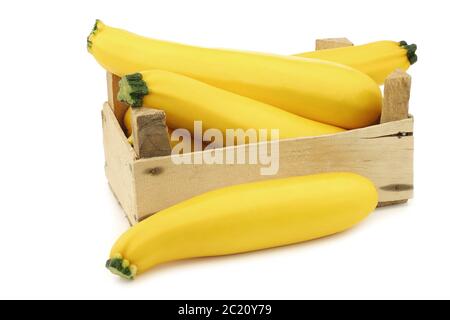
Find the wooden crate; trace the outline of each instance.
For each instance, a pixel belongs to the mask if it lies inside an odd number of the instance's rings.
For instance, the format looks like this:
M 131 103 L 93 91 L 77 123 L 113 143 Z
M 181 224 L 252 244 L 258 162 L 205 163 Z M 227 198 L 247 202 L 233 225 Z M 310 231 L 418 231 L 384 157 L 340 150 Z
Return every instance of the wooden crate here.
M 226 186 L 261 180 L 336 171 L 351 171 L 370 178 L 378 188 L 379 196 L 379 206 L 403 203 L 413 196 L 413 118 L 407 114 L 411 79 L 406 73 L 397 70 L 385 82 L 382 114 L 380 124 L 368 127 L 331 135 L 281 140 L 279 144 L 280 166 L 278 174 L 274 176 L 260 176 L 260 165 L 246 164 L 223 165 L 219 164 L 210 164 L 175 165 L 167 154 L 167 142 L 162 141 L 166 129 L 163 111 L 150 111 L 142 114 L 136 113 L 133 118 L 134 148 L 130 145 L 124 132 L 122 120 L 127 107 L 116 99 L 118 88 L 118 76 L 108 74 L 108 102 L 104 104 L 102 113 L 105 155 L 105 171 L 112 190 L 123 208 L 130 223 L 134 224 L 163 209 L 199 194 Z M 322 49 L 339 46 L 352 45 L 346 38 L 317 40 L 316 49 Z M 146 144 L 143 138 L 150 135 L 157 140 Z M 245 148 L 248 152 L 248 146 L 231 148 Z

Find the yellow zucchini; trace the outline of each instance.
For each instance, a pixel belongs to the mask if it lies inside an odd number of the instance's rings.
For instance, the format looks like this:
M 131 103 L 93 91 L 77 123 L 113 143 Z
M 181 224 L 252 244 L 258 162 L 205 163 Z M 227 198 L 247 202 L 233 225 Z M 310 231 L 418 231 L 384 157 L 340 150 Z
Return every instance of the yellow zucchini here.
M 299 57 L 320 59 L 346 65 L 356 69 L 366 74 L 379 84 L 383 84 L 386 78 L 397 69 L 401 69 L 405 71 L 413 64 L 417 61 L 417 57 L 416 53 L 417 47 L 415 44 L 408 45 L 405 41 L 398 42 L 390 41 L 380 41 L 362 45 L 322 50 L 294 55 Z
M 306 118 L 348 129 L 363 127 L 376 123 L 381 113 L 381 93 L 379 88 L 370 77 L 352 68 L 335 63 L 314 59 L 215 49 L 200 48 L 146 38 L 120 29 L 109 27 L 98 20 L 88 39 L 88 50 L 105 69 L 120 76 L 153 69 L 170 71 L 188 76 L 209 84 L 274 106 Z
M 304 118 L 264 103 L 215 87 L 185 76 L 167 71 L 152 70 L 123 77 L 119 82 L 119 88 L 118 99 L 129 104 L 133 107 L 138 107 L 142 106 L 164 110 L 167 116 L 167 125 L 172 128 L 185 128 L 194 133 L 194 121 L 202 120 L 203 130 L 212 129 L 219 129 L 225 138 L 227 129 L 267 129 L 269 139 L 271 129 L 278 129 L 280 138 L 291 138 L 309 136 L 315 136 L 336 133 L 344 131 L 343 129 Z
M 316 175 L 269 180 L 233 186 L 209 192 L 193 198 L 161 211 L 136 225 L 123 234 L 113 246 L 106 266 L 112 272 L 127 279 L 131 279 L 156 265 L 171 261 L 199 257 L 227 255 L 293 244 L 334 234 L 346 230 L 362 220 L 373 211 L 377 204 L 377 190 L 368 179 L 352 173 L 328 173 Z
M 126 112 L 123 119 L 125 130 L 126 128 L 126 132 L 127 137 L 130 137 L 132 134 L 132 123 L 131 125 L 132 119 L 132 112 L 131 107 L 129 107 Z

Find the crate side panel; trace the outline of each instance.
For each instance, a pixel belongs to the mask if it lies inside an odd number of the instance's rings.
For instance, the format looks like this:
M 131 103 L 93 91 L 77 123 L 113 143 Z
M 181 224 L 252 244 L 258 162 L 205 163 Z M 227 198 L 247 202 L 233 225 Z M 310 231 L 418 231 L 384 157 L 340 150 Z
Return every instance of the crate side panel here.
M 136 223 L 136 202 L 134 177 L 132 172 L 133 164 L 136 158 L 134 150 L 128 142 L 109 104 L 105 103 L 102 111 L 103 125 L 104 148 L 105 154 L 105 171 L 111 188 L 131 223 Z
M 213 165 L 203 164 L 175 165 L 169 157 L 156 158 L 139 160 L 135 163 L 135 173 L 137 204 L 137 211 L 140 219 L 179 202 L 208 191 L 226 186 L 261 180 L 311 174 L 324 172 L 343 171 L 355 172 L 371 179 L 379 189 L 379 202 L 388 202 L 408 199 L 412 197 L 413 179 L 413 168 L 412 164 L 413 156 L 413 121 L 412 118 L 328 136 L 292 139 L 280 141 L 280 149 L 279 172 L 274 176 L 261 176 L 260 171 L 262 165 L 243 164 L 225 165 L 219 164 Z M 243 146 L 247 151 L 250 146 Z

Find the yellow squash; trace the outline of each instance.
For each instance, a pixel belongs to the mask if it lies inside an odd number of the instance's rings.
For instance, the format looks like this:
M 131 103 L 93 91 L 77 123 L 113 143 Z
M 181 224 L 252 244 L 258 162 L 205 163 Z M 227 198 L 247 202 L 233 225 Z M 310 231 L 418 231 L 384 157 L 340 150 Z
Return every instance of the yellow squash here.
M 126 112 L 123 119 L 124 124 L 126 131 L 127 138 L 128 136 L 129 138 L 132 134 L 132 112 L 131 107 L 129 107 Z
M 109 27 L 98 20 L 88 39 L 88 49 L 100 64 L 109 71 L 120 76 L 153 69 L 169 71 L 185 75 L 209 84 L 274 106 L 310 119 L 348 129 L 363 127 L 374 124 L 378 120 L 381 110 L 381 93 L 379 88 L 370 77 L 350 67 L 322 60 L 226 50 L 201 48 L 146 38 L 120 29 Z
M 343 129 L 304 118 L 264 103 L 223 90 L 185 76 L 166 71 L 152 70 L 123 77 L 119 82 L 119 88 L 118 99 L 135 107 L 142 106 L 165 110 L 167 117 L 167 125 L 172 128 L 185 128 L 194 133 L 194 121 L 201 120 L 203 129 L 219 129 L 225 138 L 227 129 L 268 129 L 268 138 L 270 138 L 270 129 L 278 129 L 280 139 L 310 136 L 315 136 L 336 133 L 344 131 Z
M 269 180 L 233 186 L 206 193 L 159 212 L 131 228 L 120 237 L 111 250 L 107 266 L 112 272 L 125 278 L 130 279 L 156 265 L 170 261 L 198 257 L 227 255 L 293 244 L 334 234 L 346 230 L 362 220 L 373 211 L 377 204 L 377 190 L 368 179 L 352 173 L 327 173 L 308 176 Z
M 390 41 L 380 41 L 362 45 L 322 50 L 294 55 L 299 57 L 319 59 L 338 63 L 346 65 L 356 69 L 366 74 L 379 84 L 383 84 L 386 78 L 397 69 L 401 69 L 405 71 L 413 64 L 417 61 L 417 57 L 416 53 L 417 47 L 415 44 L 408 45 L 405 41 L 398 42 Z

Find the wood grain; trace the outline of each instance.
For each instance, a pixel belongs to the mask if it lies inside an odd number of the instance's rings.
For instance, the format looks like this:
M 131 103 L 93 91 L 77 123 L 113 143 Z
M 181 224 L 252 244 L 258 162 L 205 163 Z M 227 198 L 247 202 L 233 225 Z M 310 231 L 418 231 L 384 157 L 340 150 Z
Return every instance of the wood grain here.
M 133 224 L 138 221 L 136 210 L 136 197 L 133 168 L 136 155 L 133 149 L 129 143 L 114 114 L 112 109 L 107 102 L 105 103 L 102 110 L 103 128 L 103 134 L 105 158 L 105 172 L 111 188 L 114 194 L 127 215 L 129 221 Z
M 392 201 L 382 202 L 378 203 L 378 208 L 389 206 L 395 205 L 404 204 L 408 202 L 407 198 L 406 200 L 402 200 Z
M 142 107 L 143 108 L 132 108 L 132 119 L 133 141 L 134 149 L 138 158 L 147 158 L 171 155 L 171 147 L 168 134 L 168 130 L 166 124 L 166 116 L 164 111 L 155 109 L 146 108 Z
M 382 123 L 405 119 L 408 117 L 411 82 L 411 77 L 407 73 L 400 69 L 398 69 L 388 76 L 384 85 L 384 94 L 381 118 L 380 122 Z
M 321 50 L 337 48 L 344 47 L 353 46 L 352 42 L 346 38 L 329 38 L 325 39 L 317 39 L 316 41 L 316 45 L 315 49 L 316 51 Z

